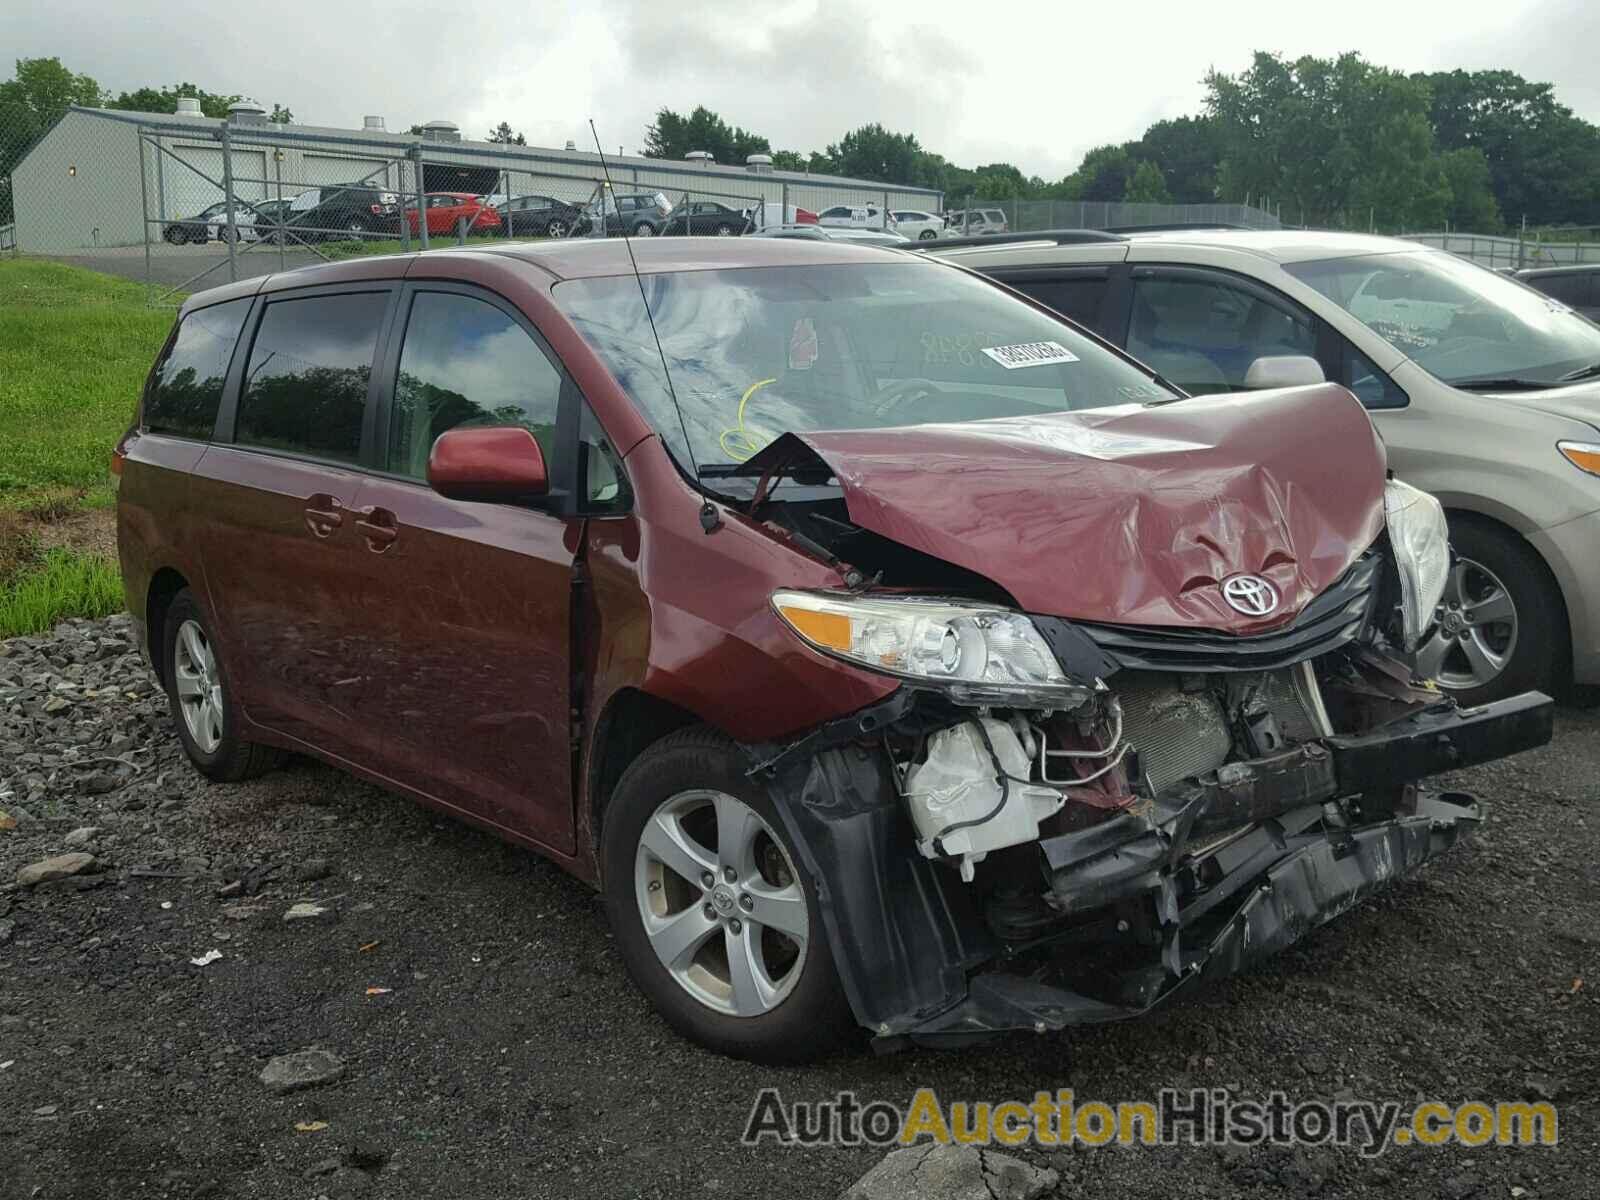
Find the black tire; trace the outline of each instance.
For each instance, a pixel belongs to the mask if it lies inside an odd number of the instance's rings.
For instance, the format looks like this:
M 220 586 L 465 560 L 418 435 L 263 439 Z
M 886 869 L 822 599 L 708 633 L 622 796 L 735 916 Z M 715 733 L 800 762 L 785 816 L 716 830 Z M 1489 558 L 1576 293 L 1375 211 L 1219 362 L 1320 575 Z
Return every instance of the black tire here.
M 216 782 L 237 782 L 257 776 L 269 770 L 282 760 L 283 752 L 239 737 L 232 698 L 234 691 L 227 665 L 217 656 L 216 661 L 222 696 L 221 738 L 214 750 L 208 752 L 199 745 L 191 734 L 181 709 L 178 687 L 178 634 L 186 622 L 193 621 L 200 627 L 215 654 L 216 641 L 212 634 L 213 626 L 187 587 L 177 593 L 168 610 L 162 636 L 162 670 L 171 714 L 181 742 L 191 761 L 200 772 Z
M 1535 689 L 1549 693 L 1561 686 L 1568 668 L 1568 619 L 1556 582 L 1539 554 L 1521 537 L 1494 524 L 1465 514 L 1450 514 L 1451 545 L 1457 558 L 1478 563 L 1503 582 L 1517 613 L 1516 639 L 1506 664 L 1497 675 L 1484 686 L 1453 689 L 1452 696 L 1465 705 L 1480 704 Z
M 166 228 L 162 235 L 164 240 L 173 245 L 182 245 L 187 239 L 186 234 L 182 227 L 174 225 Z
M 733 236 L 735 232 L 734 226 L 726 222 L 721 222 L 716 225 L 714 229 L 714 235 L 720 237 L 726 237 Z
M 348 238 L 359 240 L 368 230 L 367 224 L 359 218 L 351 218 L 343 224 L 343 232 Z
M 552 238 L 562 238 L 568 235 L 568 226 L 565 220 L 561 218 L 552 218 L 545 226 L 545 236 Z
M 634 225 L 631 231 L 631 236 L 636 237 L 645 237 L 656 236 L 660 231 L 653 223 L 646 221 L 640 221 Z
M 936 231 L 931 229 L 923 229 L 918 236 L 918 240 L 935 240 L 937 236 Z
M 722 1054 L 768 1064 L 794 1064 L 813 1061 L 837 1050 L 855 1034 L 856 1026 L 837 975 L 814 888 L 763 785 L 745 776 L 743 758 L 727 739 L 701 727 L 679 731 L 652 745 L 626 769 L 603 816 L 601 861 L 608 914 L 620 954 L 632 980 L 678 1033 Z M 649 944 L 636 893 L 635 862 L 642 832 L 661 804 L 678 793 L 701 789 L 720 791 L 743 802 L 757 813 L 779 840 L 805 894 L 809 928 L 805 956 L 791 992 L 773 1008 L 759 1016 L 740 1017 L 718 1012 L 695 998 L 675 981 Z

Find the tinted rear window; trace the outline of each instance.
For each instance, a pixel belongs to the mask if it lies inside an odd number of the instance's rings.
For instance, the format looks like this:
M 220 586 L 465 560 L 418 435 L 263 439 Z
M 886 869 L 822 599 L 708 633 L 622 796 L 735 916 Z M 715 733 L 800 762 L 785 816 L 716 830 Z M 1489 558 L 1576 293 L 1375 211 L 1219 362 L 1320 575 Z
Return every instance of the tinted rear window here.
M 273 302 L 267 306 L 253 344 L 238 413 L 236 438 L 238 442 L 347 462 L 357 461 L 374 350 L 388 299 L 387 293 L 373 292 L 301 298 Z
M 144 408 L 143 425 L 147 431 L 204 439 L 212 436 L 228 366 L 241 327 L 251 303 L 249 299 L 240 299 L 194 311 L 183 319 L 171 348 L 158 366 Z

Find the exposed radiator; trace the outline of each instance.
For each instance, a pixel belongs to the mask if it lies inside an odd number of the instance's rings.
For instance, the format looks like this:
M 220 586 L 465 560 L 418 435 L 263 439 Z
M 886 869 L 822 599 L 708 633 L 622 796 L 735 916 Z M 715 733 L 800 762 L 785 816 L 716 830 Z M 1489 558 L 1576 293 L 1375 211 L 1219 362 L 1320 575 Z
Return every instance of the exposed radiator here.
M 1223 708 L 1211 689 L 1220 680 L 1215 675 L 1206 679 L 1202 690 L 1184 690 L 1178 675 L 1127 671 L 1120 674 L 1114 684 L 1122 707 L 1124 737 L 1139 754 L 1140 770 L 1148 776 L 1157 796 L 1177 782 L 1215 769 L 1230 757 L 1232 738 Z M 1306 741 L 1328 732 L 1309 663 L 1265 674 L 1261 695 L 1277 721 L 1279 730 L 1289 742 Z

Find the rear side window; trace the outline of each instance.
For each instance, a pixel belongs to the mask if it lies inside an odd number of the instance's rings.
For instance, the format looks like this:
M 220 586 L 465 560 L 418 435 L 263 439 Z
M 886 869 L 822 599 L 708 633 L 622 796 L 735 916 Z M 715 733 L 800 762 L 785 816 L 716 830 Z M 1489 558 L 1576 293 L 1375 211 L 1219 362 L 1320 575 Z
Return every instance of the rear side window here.
M 158 366 L 144 405 L 143 426 L 147 431 L 208 440 L 212 437 L 225 379 L 238 334 L 249 309 L 250 299 L 241 299 L 193 311 L 183 319 L 170 350 Z
M 1102 274 L 1097 276 L 1065 276 L 1050 280 L 1007 281 L 1019 290 L 1058 312 L 1087 327 L 1097 328 L 1102 304 L 1108 285 L 1108 278 Z
M 1536 289 L 1568 305 L 1579 306 L 1587 303 L 1590 277 L 1579 272 L 1538 277 L 1528 280 Z
M 389 297 L 384 291 L 298 298 L 268 303 L 255 338 L 239 406 L 236 434 L 237 442 L 346 462 L 358 461 L 362 426 L 376 342 Z
M 445 431 L 462 426 L 521 426 L 533 433 L 548 464 L 554 460 L 554 431 L 562 381 L 561 373 L 527 332 L 498 307 L 478 299 L 454 293 L 420 292 L 415 296 L 406 329 L 390 419 L 388 470 L 422 480 L 433 443 Z

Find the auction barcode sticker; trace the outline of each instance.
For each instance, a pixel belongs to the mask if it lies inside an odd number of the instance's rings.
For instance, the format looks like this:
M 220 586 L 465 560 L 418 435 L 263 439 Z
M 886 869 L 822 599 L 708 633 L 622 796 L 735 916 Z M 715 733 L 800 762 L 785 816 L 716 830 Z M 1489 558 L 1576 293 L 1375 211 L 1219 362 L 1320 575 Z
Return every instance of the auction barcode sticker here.
M 1006 369 L 1075 362 L 1079 361 L 1078 357 L 1054 340 L 1030 343 L 985 348 L 981 351 Z

